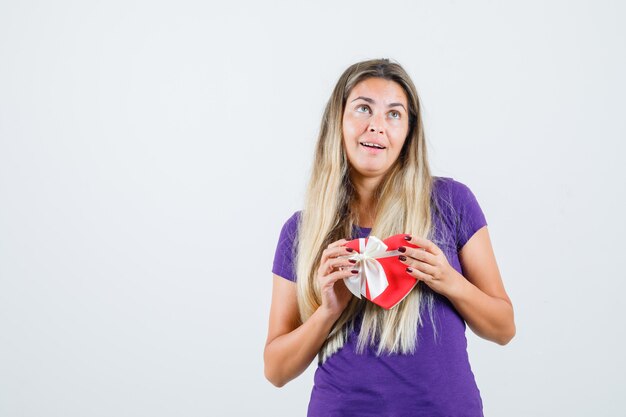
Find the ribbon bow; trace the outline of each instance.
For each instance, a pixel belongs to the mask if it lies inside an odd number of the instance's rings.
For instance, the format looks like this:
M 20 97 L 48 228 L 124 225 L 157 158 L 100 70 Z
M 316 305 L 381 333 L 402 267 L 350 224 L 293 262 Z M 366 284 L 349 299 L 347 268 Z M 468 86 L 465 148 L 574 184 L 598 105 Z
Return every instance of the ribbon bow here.
M 371 301 L 382 294 L 389 284 L 384 270 L 382 266 L 376 259 L 400 255 L 401 253 L 396 250 L 387 252 L 388 246 L 382 241 L 374 236 L 370 236 L 365 244 L 366 238 L 359 238 L 359 252 L 347 258 L 357 260 L 355 267 L 359 272 L 353 276 L 344 278 L 344 282 L 346 286 L 354 295 L 360 299 L 361 295 L 366 296 L 366 282 L 370 293 Z

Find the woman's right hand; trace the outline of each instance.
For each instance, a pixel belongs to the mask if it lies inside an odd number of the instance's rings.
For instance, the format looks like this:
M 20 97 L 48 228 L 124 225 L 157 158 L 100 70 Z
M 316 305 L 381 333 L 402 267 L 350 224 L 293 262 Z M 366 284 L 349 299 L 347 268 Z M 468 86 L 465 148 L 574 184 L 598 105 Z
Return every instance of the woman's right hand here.
M 354 275 L 358 272 L 354 267 L 356 261 L 341 257 L 355 252 L 351 249 L 344 246 L 349 240 L 342 239 L 332 243 L 323 251 L 320 264 L 317 275 L 317 279 L 319 284 L 322 298 L 322 305 L 319 306 L 334 317 L 338 318 L 347 306 L 353 295 L 344 284 L 343 279 Z

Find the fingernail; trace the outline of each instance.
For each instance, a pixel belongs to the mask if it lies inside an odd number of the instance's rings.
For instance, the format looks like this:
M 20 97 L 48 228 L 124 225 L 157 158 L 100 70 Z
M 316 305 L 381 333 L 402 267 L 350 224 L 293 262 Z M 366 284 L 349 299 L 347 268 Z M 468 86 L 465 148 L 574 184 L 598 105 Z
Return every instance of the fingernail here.
M 352 275 L 353 274 L 356 274 L 360 271 L 356 270 L 352 269 L 354 270 L 351 270 Z
M 402 246 L 397 249 L 397 250 L 402 253 L 405 253 L 406 252 L 406 248 Z
M 401 261 L 406 261 L 407 258 L 403 255 L 400 255 L 399 258 Z
M 412 239 L 413 238 L 409 235 L 404 236 L 404 239 L 407 240 L 407 241 Z
M 407 266 L 406 271 L 410 273 L 411 272 L 413 272 L 412 268 L 408 267 Z
M 349 262 L 353 264 L 355 264 L 357 261 L 354 259 L 350 259 Z
M 346 247 L 346 249 L 348 252 L 352 252 L 355 250 L 349 247 Z

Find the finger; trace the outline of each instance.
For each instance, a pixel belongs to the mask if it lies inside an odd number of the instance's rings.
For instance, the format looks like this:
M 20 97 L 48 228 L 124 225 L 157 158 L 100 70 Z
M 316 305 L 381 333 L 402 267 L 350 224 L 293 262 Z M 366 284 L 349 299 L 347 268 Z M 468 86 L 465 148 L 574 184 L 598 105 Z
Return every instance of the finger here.
M 347 267 L 349 267 L 354 268 L 357 261 L 354 259 L 350 259 L 343 257 L 338 257 L 336 258 L 332 258 L 328 261 L 332 268 Z
M 358 271 L 360 269 L 356 265 L 357 261 L 353 259 L 349 259 L 344 257 L 340 257 L 336 258 L 331 258 L 328 262 L 329 268 L 327 274 L 332 273 L 336 271 L 342 271 L 354 269 Z
M 348 266 L 357 262 L 350 262 L 346 259 L 355 251 L 351 248 L 341 247 L 342 246 L 328 249 L 323 252 L 322 259 L 319 270 L 322 275 L 326 275 L 332 272 L 334 268 L 338 265 L 343 265 Z
M 340 239 L 338 240 L 333 242 L 327 245 L 326 249 L 324 251 L 344 245 L 349 241 L 346 239 Z
M 339 280 L 353 276 L 357 274 L 358 274 L 358 270 L 352 269 L 344 269 L 346 270 L 337 271 L 325 276 L 323 279 L 323 284 L 327 284 L 334 283 Z
M 410 267 L 409 266 L 406 270 L 407 273 L 417 279 L 423 281 L 427 283 L 432 283 L 433 279 L 432 276 L 429 275 L 417 269 Z
M 402 255 L 399 255 L 399 260 L 408 267 L 433 276 L 436 272 L 437 268 L 424 262 Z
M 349 256 L 355 252 L 354 249 L 344 246 L 338 246 L 332 248 L 326 249 L 323 253 L 323 257 L 325 256 L 327 259 L 332 258 L 336 258 L 340 256 Z
M 442 253 L 439 247 L 429 240 L 418 236 L 411 236 L 407 241 L 422 248 L 426 251 L 435 255 Z
M 434 255 L 421 248 L 400 247 L 398 250 L 403 253 L 406 257 L 415 259 L 426 263 L 431 265 L 435 265 L 437 261 L 437 257 Z
M 345 239 L 341 239 L 334 242 L 333 242 L 327 246 L 327 249 L 332 248 L 339 246 L 341 246 L 348 242 L 350 240 Z

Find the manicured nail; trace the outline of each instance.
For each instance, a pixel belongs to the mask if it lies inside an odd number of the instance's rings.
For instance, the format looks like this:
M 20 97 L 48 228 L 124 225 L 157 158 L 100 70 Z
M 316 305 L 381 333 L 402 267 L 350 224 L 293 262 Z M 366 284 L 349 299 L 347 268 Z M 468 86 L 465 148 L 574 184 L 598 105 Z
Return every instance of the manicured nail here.
M 406 271 L 410 273 L 413 272 L 412 268 L 408 267 L 407 266 Z
M 400 255 L 399 258 L 401 261 L 406 261 L 407 258 L 403 255 Z
M 409 235 L 404 236 L 404 239 L 407 240 L 407 241 L 412 239 L 413 238 Z
M 347 247 L 346 246 L 346 250 L 349 252 L 353 252 L 355 250 L 353 248 Z
M 397 250 L 402 253 L 405 253 L 406 252 L 406 248 L 402 246 L 397 249 Z
M 349 262 L 353 264 L 355 264 L 357 261 L 354 259 L 350 259 Z
M 356 274 L 360 271 L 356 270 L 351 270 L 352 275 L 353 274 Z

